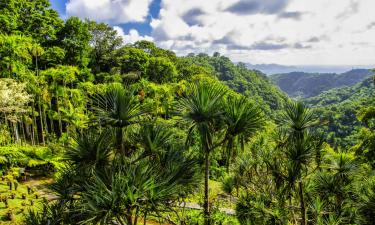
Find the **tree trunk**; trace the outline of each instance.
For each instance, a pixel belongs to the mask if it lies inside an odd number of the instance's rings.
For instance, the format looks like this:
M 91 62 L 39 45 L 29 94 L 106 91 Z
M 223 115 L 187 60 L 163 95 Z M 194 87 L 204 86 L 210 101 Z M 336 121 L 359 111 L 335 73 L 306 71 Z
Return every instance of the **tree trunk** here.
M 32 104 L 32 124 L 33 130 L 32 130 L 34 142 L 34 144 L 38 144 L 39 143 L 38 130 L 36 121 L 35 112 L 35 105 L 33 101 Z
M 122 128 L 116 128 L 116 142 L 117 142 L 116 144 L 120 154 L 126 155 L 123 143 L 123 135 Z
M 210 164 L 209 157 L 209 153 L 206 149 L 205 154 L 205 168 L 204 187 L 204 215 L 205 225 L 210 225 L 210 220 L 209 201 L 209 168 Z
M 44 131 L 43 129 L 44 127 L 42 113 L 40 99 L 39 95 L 38 98 L 38 105 L 40 125 L 40 132 L 41 130 L 40 134 L 42 141 L 43 145 L 45 145 Z
M 21 121 L 20 128 L 22 136 L 24 143 L 27 143 L 27 141 L 24 126 L 25 128 L 24 123 L 24 116 Z
M 307 225 L 307 217 L 306 213 L 304 197 L 303 190 L 303 184 L 301 180 L 299 183 L 299 188 L 300 202 L 301 218 L 301 225 Z
M 60 109 L 59 103 L 59 99 L 57 97 L 57 108 L 58 114 L 59 120 L 58 118 L 59 130 L 60 134 L 58 135 L 61 137 L 63 133 L 62 124 L 62 119 Z
M 15 141 L 16 144 L 19 144 L 19 138 L 20 140 L 17 126 L 17 124 L 15 121 L 13 124 L 14 133 Z
M 41 107 L 43 108 L 43 118 L 44 128 L 45 134 L 48 138 L 48 132 L 49 134 L 48 130 L 48 127 L 46 113 L 45 107 Z
M 127 225 L 132 225 L 133 221 L 132 220 L 132 210 L 128 210 L 128 215 L 126 215 Z
M 145 211 L 144 214 L 144 225 L 146 225 L 147 221 L 146 223 L 147 219 L 147 211 Z
M 5 128 L 3 128 L 7 131 L 5 132 L 9 132 L 9 126 L 6 113 L 4 112 L 3 111 L 4 117 L 4 122 Z M 9 144 L 9 140 L 7 139 L 6 139 L 4 144 Z
M 135 214 L 134 223 L 132 224 L 137 225 L 138 219 L 139 209 L 139 205 L 138 207 L 137 205 Z

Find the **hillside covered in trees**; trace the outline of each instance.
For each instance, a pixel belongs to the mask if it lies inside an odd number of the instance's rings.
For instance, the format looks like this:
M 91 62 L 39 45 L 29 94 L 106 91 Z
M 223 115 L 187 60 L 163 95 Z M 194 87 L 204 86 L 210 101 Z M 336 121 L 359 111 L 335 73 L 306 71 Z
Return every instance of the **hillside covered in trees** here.
M 374 85 L 372 77 L 355 86 L 331 90 L 302 102 L 293 101 L 260 72 L 247 69 L 244 63 L 235 64 L 229 58 L 217 53 L 210 55 L 203 53 L 180 56 L 149 41 L 125 43 L 113 27 L 103 23 L 72 17 L 62 20 L 47 0 L 9 0 L 0 2 L 0 180 L 0 221 L 5 224 L 55 225 L 74 224 L 119 224 L 123 225 L 150 224 L 242 224 L 246 225 L 275 224 L 374 224 L 375 189 Z
M 362 132 L 361 128 L 367 124 L 369 115 L 371 119 L 371 114 L 375 104 L 374 79 L 371 77 L 351 87 L 347 87 L 332 89 L 317 96 L 305 99 L 305 102 L 313 107 L 315 107 L 317 112 L 321 118 L 327 121 L 327 132 L 328 136 L 327 139 L 335 146 L 342 146 L 340 147 L 352 146 L 358 144 L 358 140 L 357 136 Z
M 339 74 L 331 73 L 333 74 L 325 73 L 314 73 L 294 72 L 282 74 L 277 74 L 270 76 L 271 80 L 285 92 L 292 97 L 300 97 L 305 98 L 312 97 L 316 96 L 325 91 L 335 88 L 343 87 L 348 86 L 352 86 L 368 78 L 373 74 L 371 70 L 363 69 L 354 69 L 347 72 Z

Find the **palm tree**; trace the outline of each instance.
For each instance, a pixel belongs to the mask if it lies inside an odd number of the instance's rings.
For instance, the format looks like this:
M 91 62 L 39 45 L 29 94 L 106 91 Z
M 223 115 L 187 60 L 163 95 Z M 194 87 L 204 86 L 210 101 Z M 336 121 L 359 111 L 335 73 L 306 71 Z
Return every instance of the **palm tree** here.
M 194 175 L 195 167 L 193 162 L 185 157 L 179 158 L 173 156 L 174 162 L 168 157 L 169 165 L 163 165 L 157 162 L 150 163 L 149 159 L 144 159 L 140 160 L 135 163 L 117 160 L 106 176 L 94 174 L 93 182 L 85 184 L 85 190 L 82 194 L 82 200 L 78 208 L 77 212 L 83 214 L 77 216 L 82 218 L 79 224 L 112 224 L 114 220 L 117 224 L 136 225 L 140 214 L 141 210 L 149 210 L 156 213 L 160 217 L 159 209 L 165 210 L 171 202 L 179 197 L 179 193 L 194 180 Z
M 319 172 L 316 176 L 314 180 L 313 187 L 314 192 L 320 196 L 325 200 L 329 202 L 334 199 L 335 201 L 332 205 L 331 210 L 334 210 L 338 216 L 341 216 L 343 209 L 343 205 L 345 201 L 351 194 L 350 190 L 354 189 L 352 185 L 358 171 L 358 162 L 354 155 L 354 154 L 340 152 L 338 153 L 334 152 L 327 155 L 325 164 L 322 165 L 328 170 L 324 172 Z
M 142 125 L 138 132 L 136 132 L 132 138 L 134 140 L 142 146 L 143 150 L 142 154 L 138 157 L 141 158 L 146 157 L 150 157 L 154 159 L 159 156 L 174 144 L 175 140 L 174 134 L 170 128 L 161 124 L 158 124 L 154 122 L 147 122 Z
M 264 123 L 263 116 L 261 110 L 248 100 L 244 97 L 239 98 L 229 97 L 226 102 L 224 109 L 225 111 L 225 115 L 224 120 L 227 126 L 226 131 L 225 137 L 226 153 L 226 157 L 227 169 L 229 168 L 230 158 L 237 155 L 236 146 L 239 145 L 241 146 L 241 151 L 244 151 L 244 146 L 248 139 L 254 135 L 259 129 L 263 127 Z
M 121 85 L 117 84 L 113 84 L 105 93 L 97 95 L 94 99 L 93 104 L 93 109 L 95 113 L 99 123 L 113 127 L 116 129 L 116 146 L 121 154 L 128 155 L 132 152 L 126 151 L 123 141 L 123 129 L 131 125 L 135 124 L 140 123 L 139 118 L 147 113 L 146 109 L 141 107 L 137 97 L 134 96 L 131 91 L 125 90 Z
M 286 134 L 286 139 L 283 147 L 287 160 L 286 168 L 287 174 L 287 182 L 291 189 L 295 183 L 298 183 L 298 193 L 300 202 L 301 218 L 301 225 L 307 225 L 307 216 L 304 195 L 303 178 L 302 180 L 303 172 L 312 160 L 317 151 L 316 146 L 315 138 L 311 131 L 311 130 L 317 123 L 311 110 L 306 107 L 302 102 L 288 102 L 285 107 L 285 112 L 282 120 Z
M 217 121 L 223 117 L 224 112 L 222 108 L 223 104 L 222 101 L 226 91 L 220 86 L 202 82 L 200 83 L 195 83 L 189 86 L 187 93 L 179 102 L 178 108 L 183 118 L 191 124 L 189 129 L 188 138 L 192 135 L 193 131 L 197 132 L 199 136 L 201 150 L 204 155 L 205 168 L 204 185 L 204 205 L 205 225 L 210 224 L 209 199 L 209 187 L 208 183 L 209 179 L 209 173 L 210 163 L 209 161 L 210 153 L 216 146 L 214 143 L 214 135 L 217 128 Z
M 84 171 L 90 174 L 97 169 L 102 170 L 110 164 L 111 157 L 112 151 L 112 144 L 113 136 L 111 130 L 105 130 L 101 133 L 99 133 L 95 130 L 91 129 L 84 133 L 74 138 L 74 143 L 67 148 L 65 155 L 66 159 L 74 165 L 76 169 L 82 172 Z

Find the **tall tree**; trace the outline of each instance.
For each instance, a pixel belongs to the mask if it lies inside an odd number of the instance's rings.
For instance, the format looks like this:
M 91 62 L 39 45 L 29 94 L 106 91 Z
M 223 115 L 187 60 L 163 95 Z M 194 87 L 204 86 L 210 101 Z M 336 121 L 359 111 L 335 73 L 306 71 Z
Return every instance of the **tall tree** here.
M 124 128 L 129 126 L 140 122 L 139 118 L 147 113 L 146 109 L 142 107 L 137 97 L 133 95 L 132 91 L 126 90 L 119 84 L 114 84 L 105 93 L 97 95 L 94 99 L 93 104 L 93 109 L 99 123 L 113 127 L 116 129 L 116 146 L 120 154 L 127 156 L 131 155 L 130 149 L 125 149 L 124 142 L 123 144 Z
M 103 23 L 97 23 L 93 21 L 89 21 L 89 30 L 91 34 L 91 38 L 90 43 L 92 49 L 90 53 L 90 60 L 89 67 L 92 68 L 92 73 L 96 74 L 100 72 L 110 72 L 112 67 L 116 66 L 116 50 L 122 45 L 123 41 L 121 37 L 116 33 L 118 32 L 108 25 Z
M 59 17 L 58 13 L 53 9 L 51 9 L 49 0 L 8 0 L 0 2 L 0 24 L 3 25 L 0 29 L 0 33 L 13 34 L 20 32 L 32 37 L 44 45 L 51 43 L 57 39 L 56 34 L 58 30 L 62 27 L 63 21 Z
M 64 62 L 67 64 L 80 67 L 82 68 L 87 66 L 89 62 L 89 52 L 90 48 L 89 43 L 91 36 L 88 23 L 81 20 L 77 17 L 70 17 L 65 23 L 64 27 L 60 30 L 58 34 L 61 47 L 65 50 L 65 57 Z
M 222 102 L 225 91 L 221 86 L 201 82 L 190 85 L 186 95 L 179 103 L 179 110 L 185 120 L 191 123 L 188 136 L 191 136 L 193 131 L 197 131 L 200 142 L 200 148 L 204 156 L 205 167 L 204 178 L 204 209 L 205 223 L 206 225 L 210 224 L 209 197 L 209 186 L 210 156 L 211 151 L 215 148 L 214 137 L 215 133 L 217 130 L 217 121 L 223 116 L 224 112 L 222 108 L 223 103 Z
M 316 138 L 312 132 L 312 128 L 317 125 L 317 121 L 314 117 L 314 113 L 301 102 L 288 102 L 285 107 L 285 111 L 282 122 L 284 131 L 286 132 L 286 138 L 284 147 L 284 151 L 287 161 L 286 167 L 287 175 L 288 187 L 292 189 L 296 183 L 298 186 L 298 194 L 300 203 L 301 225 L 306 225 L 308 220 L 307 218 L 305 197 L 304 192 L 303 177 L 308 167 L 313 160 L 316 153 L 321 150 L 315 143 Z
M 240 150 L 243 152 L 245 148 L 245 144 L 257 131 L 263 127 L 265 121 L 261 110 L 247 99 L 246 97 L 237 98 L 233 97 L 229 97 L 226 102 L 224 109 L 225 111 L 225 115 L 224 120 L 227 126 L 225 136 L 225 141 L 226 157 L 227 168 L 229 168 L 230 159 L 238 154 L 238 146 L 240 146 Z
M 21 115 L 27 113 L 27 104 L 32 101 L 31 96 L 26 92 L 25 88 L 25 84 L 18 83 L 12 79 L 8 79 L 2 78 L 0 81 L 0 112 L 4 118 L 4 123 L 6 124 L 10 123 L 13 127 L 14 137 L 17 143 L 20 141 L 17 123 L 20 121 Z

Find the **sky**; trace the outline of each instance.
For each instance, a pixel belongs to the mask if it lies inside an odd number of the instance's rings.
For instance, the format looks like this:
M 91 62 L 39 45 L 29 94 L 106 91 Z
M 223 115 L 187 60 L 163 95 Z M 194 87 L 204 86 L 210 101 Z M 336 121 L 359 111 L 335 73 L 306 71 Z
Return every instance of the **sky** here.
M 76 16 L 110 24 L 123 38 L 125 43 L 131 43 L 140 40 L 147 40 L 154 41 L 158 46 L 175 51 L 179 55 L 202 52 L 210 54 L 217 52 L 229 57 L 234 61 L 256 64 L 268 64 L 273 63 L 285 65 L 358 65 L 375 66 L 375 0 L 51 0 L 52 7 L 58 11 L 63 19 L 72 16 Z

